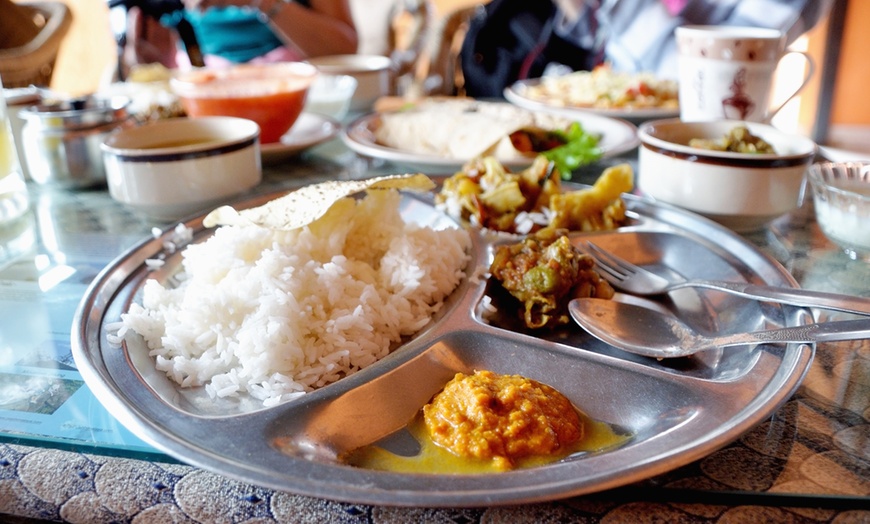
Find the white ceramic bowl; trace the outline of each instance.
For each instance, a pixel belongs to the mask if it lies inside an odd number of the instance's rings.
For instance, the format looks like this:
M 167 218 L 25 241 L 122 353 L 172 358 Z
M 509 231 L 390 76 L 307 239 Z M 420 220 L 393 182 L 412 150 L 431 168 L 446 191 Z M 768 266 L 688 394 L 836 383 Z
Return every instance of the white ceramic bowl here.
M 704 122 L 682 122 L 678 118 L 646 122 L 637 130 L 641 141 L 637 185 L 640 193 L 689 210 L 714 220 L 738 232 L 748 232 L 760 229 L 773 220 L 799 207 L 801 203 L 806 170 L 815 156 L 818 147 L 811 139 L 797 135 L 785 133 L 769 125 L 744 121 L 724 120 Z M 715 151 L 687 146 L 692 138 L 718 139 L 725 136 L 738 125 L 745 125 L 753 135 L 759 136 L 773 146 L 777 154 L 752 154 Z
M 358 84 L 350 104 L 350 111 L 363 112 L 371 110 L 376 100 L 381 97 L 392 94 L 395 65 L 389 57 L 377 55 L 332 55 L 312 58 L 307 61 L 316 67 L 323 75 L 348 75 L 353 77 L 357 80 Z
M 160 120 L 112 133 L 103 144 L 102 148 L 109 192 L 112 197 L 150 219 L 162 221 L 178 220 L 194 213 L 206 211 L 257 185 L 262 179 L 259 137 L 259 127 L 251 120 L 232 117 L 201 117 Z
M 305 104 L 305 111 L 316 113 L 330 117 L 337 120 L 341 120 L 345 118 L 348 112 L 352 98 L 357 88 L 358 82 L 354 77 L 347 75 L 332 75 L 320 74 L 310 87 Z
M 822 232 L 833 242 L 842 248 L 850 258 L 870 261 L 870 162 L 848 162 L 844 163 L 827 163 L 813 164 L 807 172 L 813 191 L 816 218 Z

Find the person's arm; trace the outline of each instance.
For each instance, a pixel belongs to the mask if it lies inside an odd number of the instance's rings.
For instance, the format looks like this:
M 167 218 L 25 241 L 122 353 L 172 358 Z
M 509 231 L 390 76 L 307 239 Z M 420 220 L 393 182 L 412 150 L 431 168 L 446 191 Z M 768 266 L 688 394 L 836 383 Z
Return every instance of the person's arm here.
M 121 65 L 125 78 L 131 67 L 140 64 L 159 63 L 170 69 L 176 67 L 177 38 L 174 31 L 164 26 L 155 18 L 145 15 L 139 7 L 134 6 L 129 8 L 127 15 L 127 24 L 125 44 L 122 50 Z
M 187 7 L 203 10 L 212 7 L 232 5 L 253 7 L 260 11 L 277 36 L 309 57 L 337 54 L 352 54 L 356 52 L 358 43 L 358 35 L 347 0 L 310 0 L 310 8 L 293 1 L 277 0 L 184 0 Z
M 279 37 L 301 50 L 308 57 L 342 54 L 355 54 L 358 46 L 358 37 L 348 2 L 344 0 L 311 0 L 311 9 L 298 3 L 281 0 L 260 0 L 259 8 L 269 18 L 269 24 Z

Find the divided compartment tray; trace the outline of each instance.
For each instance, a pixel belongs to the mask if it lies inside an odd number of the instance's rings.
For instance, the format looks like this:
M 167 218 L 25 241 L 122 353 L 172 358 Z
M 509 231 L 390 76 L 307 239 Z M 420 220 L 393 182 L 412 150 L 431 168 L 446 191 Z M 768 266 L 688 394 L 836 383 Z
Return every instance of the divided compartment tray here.
M 493 292 L 486 279 L 474 277 L 488 267 L 497 244 L 519 240 L 473 231 L 474 246 L 467 276 L 428 327 L 375 364 L 337 382 L 280 405 L 268 408 L 253 400 L 211 400 L 202 388 L 182 389 L 155 368 L 142 338 L 135 335 L 121 348 L 108 342 L 108 329 L 139 296 L 146 278 L 169 281 L 180 268 L 181 252 L 164 253 L 163 242 L 173 234 L 170 229 L 161 237 L 143 241 L 109 264 L 91 284 L 76 313 L 72 333 L 72 351 L 83 378 L 106 408 L 140 438 L 179 460 L 229 477 L 282 491 L 355 503 L 414 506 L 474 506 L 525 503 L 578 495 L 625 485 L 677 468 L 727 445 L 765 418 L 794 393 L 812 361 L 813 347 L 800 344 L 770 344 L 714 350 L 683 359 L 658 360 L 632 355 L 598 341 L 573 324 L 545 335 L 522 330 L 500 306 L 496 317 L 486 313 L 482 300 Z M 592 419 L 604 422 L 631 437 L 615 448 L 573 456 L 545 466 L 486 475 L 403 474 L 363 469 L 342 464 L 336 456 L 366 444 L 400 442 L 403 429 L 430 398 L 457 373 L 480 369 L 525 376 L 556 388 Z M 778 264 L 737 235 L 699 216 L 630 195 L 624 195 L 631 223 L 618 231 L 572 235 L 594 240 L 598 245 L 634 262 L 679 272 L 687 277 L 712 278 L 794 286 L 793 278 Z M 713 292 L 683 289 L 655 301 L 617 294 L 616 298 L 668 309 L 704 330 L 753 330 L 806 323 L 811 317 L 806 309 L 766 304 Z M 431 195 L 403 194 L 402 215 L 407 220 L 442 227 L 460 227 L 433 206 Z M 198 243 L 210 235 L 200 217 L 186 222 Z M 244 207 L 258 206 L 284 193 L 254 197 Z M 164 256 L 165 266 L 153 271 L 145 260 Z

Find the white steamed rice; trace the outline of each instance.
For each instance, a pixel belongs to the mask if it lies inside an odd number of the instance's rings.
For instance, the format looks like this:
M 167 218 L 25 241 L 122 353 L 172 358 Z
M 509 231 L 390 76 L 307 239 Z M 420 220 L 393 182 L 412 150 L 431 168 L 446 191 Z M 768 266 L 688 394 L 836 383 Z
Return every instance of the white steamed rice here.
M 182 253 L 184 281 L 172 290 L 151 279 L 144 285 L 142 305 L 134 304 L 122 317 L 124 332 L 134 331 L 144 337 L 158 368 L 182 386 L 204 386 L 211 397 L 230 397 L 247 394 L 270 406 L 340 379 L 387 355 L 401 339 L 422 329 L 464 276 L 463 270 L 468 261 L 469 234 L 461 229 L 436 230 L 404 222 L 399 212 L 400 195 L 393 191 L 374 191 L 354 205 L 341 207 L 328 219 L 294 231 L 277 231 L 255 226 L 227 226 L 218 228 L 206 242 L 188 245 Z

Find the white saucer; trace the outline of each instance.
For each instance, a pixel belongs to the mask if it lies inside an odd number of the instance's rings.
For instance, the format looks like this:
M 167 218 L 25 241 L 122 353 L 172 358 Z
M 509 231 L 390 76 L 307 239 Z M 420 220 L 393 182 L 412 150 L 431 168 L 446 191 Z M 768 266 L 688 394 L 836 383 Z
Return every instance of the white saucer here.
M 341 125 L 332 118 L 315 113 L 303 112 L 287 134 L 283 135 L 279 143 L 261 144 L 261 156 L 263 163 L 275 163 L 297 154 L 306 149 L 334 138 L 341 129 Z
M 819 151 L 824 159 L 833 162 L 847 162 L 870 161 L 870 153 L 866 152 L 851 151 L 849 150 L 839 148 L 820 145 L 819 147 Z

